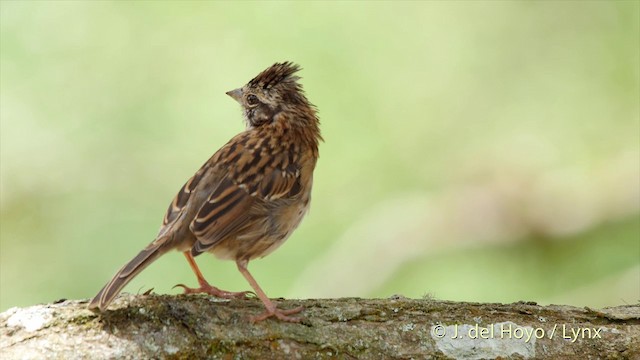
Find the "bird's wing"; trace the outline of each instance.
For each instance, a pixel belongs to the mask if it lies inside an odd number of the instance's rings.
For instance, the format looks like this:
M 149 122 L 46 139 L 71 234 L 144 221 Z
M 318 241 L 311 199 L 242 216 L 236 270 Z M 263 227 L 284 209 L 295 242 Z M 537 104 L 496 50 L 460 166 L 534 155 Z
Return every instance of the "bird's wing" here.
M 251 226 L 256 219 L 256 212 L 252 211 L 252 207 L 259 207 L 271 201 L 295 195 L 301 191 L 299 167 L 295 166 L 297 154 L 288 152 L 276 153 L 270 153 L 263 141 L 248 139 L 239 146 L 232 141 L 223 148 L 219 157 L 218 165 L 215 170 L 226 174 L 215 188 L 201 207 L 189 227 L 198 240 L 192 248 L 192 253 L 196 255 L 207 250 L 230 235 L 241 233 L 243 228 Z
M 161 238 L 171 229 L 173 224 L 179 219 L 181 215 L 185 213 L 187 205 L 193 192 L 209 168 L 209 162 L 207 162 L 187 181 L 176 195 L 170 204 L 166 212 L 161 226 L 157 238 Z
M 190 225 L 191 232 L 196 236 L 197 240 L 192 249 L 192 254 L 196 255 L 205 251 L 232 233 L 238 230 L 250 220 L 249 211 L 255 200 L 255 198 L 237 184 L 228 178 L 225 178 L 215 189 L 201 207 Z

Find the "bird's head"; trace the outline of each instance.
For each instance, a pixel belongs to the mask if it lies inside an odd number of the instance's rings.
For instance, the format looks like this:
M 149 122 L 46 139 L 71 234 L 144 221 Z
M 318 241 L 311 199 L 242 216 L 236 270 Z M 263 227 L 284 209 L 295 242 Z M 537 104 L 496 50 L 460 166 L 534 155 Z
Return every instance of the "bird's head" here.
M 293 75 L 300 70 L 299 66 L 290 62 L 276 63 L 262 72 L 244 86 L 226 93 L 238 102 L 242 106 L 245 120 L 248 127 L 259 127 L 273 122 L 278 114 L 282 112 L 295 112 L 303 115 L 308 112 L 315 119 L 315 111 L 306 98 L 301 85 L 297 81 L 300 77 Z

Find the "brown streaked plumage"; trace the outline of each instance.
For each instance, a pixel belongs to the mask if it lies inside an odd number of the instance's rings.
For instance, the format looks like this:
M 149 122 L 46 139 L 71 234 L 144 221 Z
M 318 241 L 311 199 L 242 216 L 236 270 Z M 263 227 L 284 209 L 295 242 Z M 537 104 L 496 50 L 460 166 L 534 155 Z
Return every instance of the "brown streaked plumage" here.
M 198 279 L 200 288 L 189 288 L 181 284 L 187 294 L 202 292 L 225 298 L 243 298 L 250 292 L 227 292 L 210 285 L 203 277 L 193 258 L 204 252 L 210 252 L 220 258 L 234 260 L 239 270 L 247 280 L 266 307 L 266 312 L 253 319 L 258 321 L 274 316 L 285 321 L 300 321 L 291 315 L 299 312 L 303 309 L 279 310 L 265 294 L 247 269 L 249 260 L 265 256 L 282 244 L 299 224 L 309 207 L 313 173 L 318 156 L 318 143 L 322 140 L 315 108 L 306 98 L 296 75 L 299 67 L 289 62 L 277 63 L 265 70 L 243 87 L 226 93 L 242 105 L 247 128 L 218 150 L 184 185 L 170 204 L 156 239 L 116 273 L 88 305 L 90 309 L 105 310 L 126 284 L 160 256 L 173 249 L 183 252 Z

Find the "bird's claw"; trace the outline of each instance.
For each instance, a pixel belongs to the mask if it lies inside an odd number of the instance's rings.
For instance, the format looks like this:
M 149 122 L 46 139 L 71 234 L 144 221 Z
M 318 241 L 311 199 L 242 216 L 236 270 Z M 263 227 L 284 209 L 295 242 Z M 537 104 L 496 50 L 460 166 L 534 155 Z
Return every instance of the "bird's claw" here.
M 292 317 L 288 315 L 296 314 L 304 310 L 304 307 L 301 306 L 293 309 L 283 310 L 278 309 L 268 310 L 265 313 L 252 317 L 251 320 L 254 323 L 264 320 L 271 317 L 275 317 L 282 321 L 290 322 L 294 323 L 298 323 L 302 321 L 302 318 L 298 317 Z
M 198 288 L 190 288 L 183 284 L 177 284 L 172 288 L 181 287 L 184 289 L 184 294 L 192 294 L 205 293 L 219 298 L 230 299 L 245 299 L 256 296 L 254 292 L 250 291 L 234 292 L 222 290 L 216 287 L 212 286 L 208 284 L 203 284 Z

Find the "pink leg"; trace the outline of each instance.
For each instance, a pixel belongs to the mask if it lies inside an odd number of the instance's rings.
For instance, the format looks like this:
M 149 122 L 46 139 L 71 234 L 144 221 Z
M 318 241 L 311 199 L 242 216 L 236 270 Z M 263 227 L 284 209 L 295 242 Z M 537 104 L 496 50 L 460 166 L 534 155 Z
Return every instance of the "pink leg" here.
M 181 283 L 176 285 L 173 287 L 182 287 L 185 294 L 200 293 L 206 293 L 216 297 L 228 299 L 239 298 L 247 298 L 249 294 L 253 294 L 250 291 L 236 292 L 225 291 L 213 286 L 208 283 L 202 274 L 189 250 L 183 253 L 196 276 L 200 287 L 198 288 L 190 288 Z
M 262 301 L 267 311 L 262 314 L 252 318 L 252 322 L 258 322 L 274 316 L 282 321 L 293 322 L 300 322 L 302 318 L 287 316 L 301 312 L 304 308 L 302 307 L 286 310 L 277 309 L 276 305 L 269 299 L 257 283 L 256 281 L 247 269 L 248 261 L 244 260 L 238 260 L 236 262 L 238 269 L 254 290 L 259 299 Z

